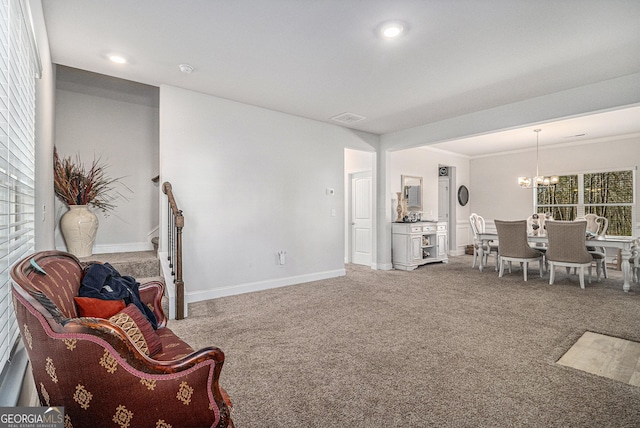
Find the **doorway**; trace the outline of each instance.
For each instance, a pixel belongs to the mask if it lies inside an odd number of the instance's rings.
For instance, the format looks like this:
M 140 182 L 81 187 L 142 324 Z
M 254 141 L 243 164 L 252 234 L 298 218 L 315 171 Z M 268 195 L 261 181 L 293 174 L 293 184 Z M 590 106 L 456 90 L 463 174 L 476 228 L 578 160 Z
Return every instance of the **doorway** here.
M 452 243 L 456 242 L 456 227 L 455 220 L 457 216 L 456 213 L 455 196 L 452 192 L 452 183 L 455 182 L 455 168 L 453 167 L 439 166 L 438 189 L 438 221 L 447 223 L 447 234 L 449 253 L 451 254 L 454 247 Z
M 372 175 L 371 171 L 354 173 L 349 174 L 350 178 L 349 240 L 350 244 L 350 263 L 371 266 L 373 258 L 372 250 L 373 248 L 373 222 Z

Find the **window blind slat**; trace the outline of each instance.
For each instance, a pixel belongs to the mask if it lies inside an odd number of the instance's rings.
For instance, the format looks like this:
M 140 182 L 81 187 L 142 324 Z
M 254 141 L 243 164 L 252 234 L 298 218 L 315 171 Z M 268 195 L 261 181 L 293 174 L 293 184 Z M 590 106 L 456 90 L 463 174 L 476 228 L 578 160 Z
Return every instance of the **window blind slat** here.
M 35 166 L 35 130 L 34 126 L 35 114 L 35 64 L 33 60 L 33 52 L 26 24 L 18 1 L 0 0 L 0 370 L 4 367 L 18 334 L 18 329 L 10 293 L 10 265 L 33 251 L 34 243 L 35 192 L 34 188 Z

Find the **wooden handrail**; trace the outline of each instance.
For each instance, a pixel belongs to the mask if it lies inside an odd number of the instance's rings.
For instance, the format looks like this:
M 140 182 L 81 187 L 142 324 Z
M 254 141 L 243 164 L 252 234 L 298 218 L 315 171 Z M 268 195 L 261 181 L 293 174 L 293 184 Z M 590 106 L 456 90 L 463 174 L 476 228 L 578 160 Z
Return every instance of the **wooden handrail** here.
M 176 287 L 176 319 L 184 319 L 184 283 L 182 277 L 182 230 L 184 226 L 184 217 L 181 210 L 179 210 L 174 197 L 171 184 L 168 182 L 164 182 L 162 187 L 163 191 L 168 197 L 168 228 L 167 232 L 168 240 L 168 255 L 169 265 L 172 269 L 172 274 L 174 277 L 174 283 Z

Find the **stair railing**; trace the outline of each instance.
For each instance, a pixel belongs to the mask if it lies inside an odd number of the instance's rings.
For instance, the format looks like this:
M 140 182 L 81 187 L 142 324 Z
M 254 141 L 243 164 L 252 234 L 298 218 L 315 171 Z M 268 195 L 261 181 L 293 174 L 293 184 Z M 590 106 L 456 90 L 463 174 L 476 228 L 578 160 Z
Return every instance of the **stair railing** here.
M 172 190 L 172 185 L 168 182 L 164 182 L 162 187 L 163 191 L 168 197 L 168 228 L 167 232 L 168 254 L 169 267 L 172 269 L 171 273 L 174 277 L 174 282 L 176 289 L 176 319 L 184 319 L 184 283 L 182 277 L 182 230 L 184 226 L 184 217 L 181 210 L 178 209 Z

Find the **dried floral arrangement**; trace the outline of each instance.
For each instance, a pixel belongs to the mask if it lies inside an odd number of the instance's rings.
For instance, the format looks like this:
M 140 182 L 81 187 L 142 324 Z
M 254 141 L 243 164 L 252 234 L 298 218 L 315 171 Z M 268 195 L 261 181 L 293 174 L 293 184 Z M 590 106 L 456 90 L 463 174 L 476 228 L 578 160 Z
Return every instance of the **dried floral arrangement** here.
M 54 146 L 54 190 L 57 197 L 67 205 L 90 205 L 104 212 L 112 211 L 116 207 L 114 201 L 120 197 L 127 200 L 125 196 L 120 193 L 116 187 L 118 185 L 131 192 L 120 180 L 124 177 L 109 178 L 106 173 L 108 165 L 95 158 L 88 170 L 77 154 L 74 160 L 70 157 L 61 158 L 58 154 L 57 150 Z

